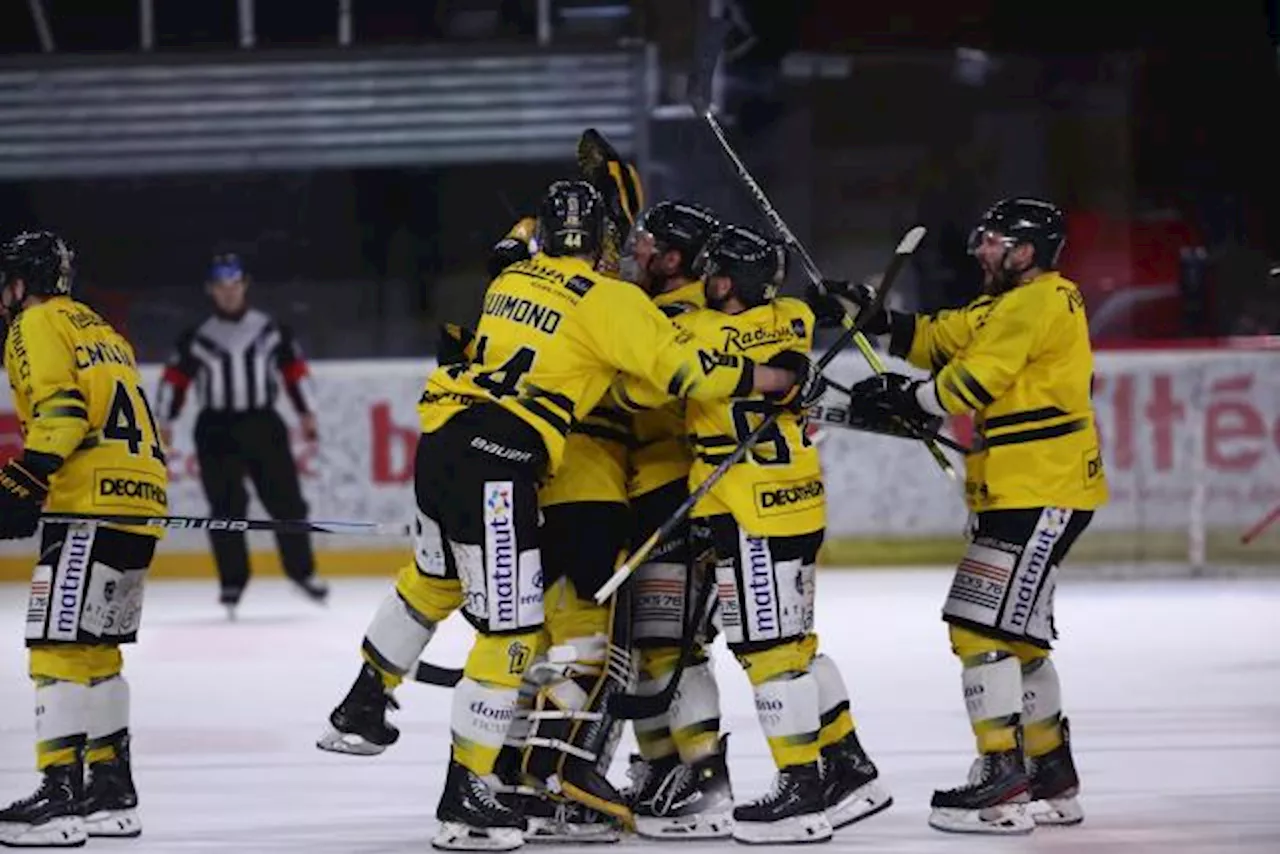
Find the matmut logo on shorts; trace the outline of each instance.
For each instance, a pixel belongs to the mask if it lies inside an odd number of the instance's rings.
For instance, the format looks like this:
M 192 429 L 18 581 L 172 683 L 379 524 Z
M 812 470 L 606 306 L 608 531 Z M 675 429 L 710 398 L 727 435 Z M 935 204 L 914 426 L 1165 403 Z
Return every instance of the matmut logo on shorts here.
M 755 486 L 756 509 L 761 517 L 780 515 L 812 509 L 820 504 L 825 494 L 825 484 L 821 478 L 805 480 L 760 484 Z
M 488 579 L 489 626 L 491 630 L 516 629 L 518 620 L 518 555 L 514 517 L 514 496 L 513 483 L 509 481 L 490 481 L 485 483 L 484 495 L 485 560 Z
M 93 501 L 96 506 L 107 506 L 116 505 L 134 507 L 141 503 L 167 507 L 167 492 L 164 484 L 152 479 L 141 477 L 139 472 L 126 469 L 96 469 L 94 473 L 94 497 Z

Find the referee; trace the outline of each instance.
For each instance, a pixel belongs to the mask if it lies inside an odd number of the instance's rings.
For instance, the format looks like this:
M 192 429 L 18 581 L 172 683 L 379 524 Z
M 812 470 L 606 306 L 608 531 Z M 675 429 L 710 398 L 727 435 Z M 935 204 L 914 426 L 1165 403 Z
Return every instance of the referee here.
M 249 500 L 244 482 L 247 475 L 267 512 L 275 519 L 305 519 L 308 509 L 302 495 L 298 471 L 289 446 L 286 426 L 274 406 L 282 386 L 298 415 L 304 439 L 317 440 L 316 418 L 308 398 L 308 368 L 291 330 L 247 303 L 247 277 L 237 255 L 223 254 L 213 260 L 206 289 L 215 306 L 212 316 L 182 334 L 161 378 L 157 408 L 165 443 L 171 439 L 171 424 L 183 407 L 189 388 L 194 384 L 200 408 L 195 428 L 195 442 L 203 486 L 213 517 L 244 518 Z M 233 617 L 251 572 L 245 535 L 238 532 L 209 532 L 220 584 L 220 601 Z M 308 597 L 323 604 L 328 594 L 328 584 L 316 576 L 309 535 L 278 533 L 277 540 L 285 574 Z

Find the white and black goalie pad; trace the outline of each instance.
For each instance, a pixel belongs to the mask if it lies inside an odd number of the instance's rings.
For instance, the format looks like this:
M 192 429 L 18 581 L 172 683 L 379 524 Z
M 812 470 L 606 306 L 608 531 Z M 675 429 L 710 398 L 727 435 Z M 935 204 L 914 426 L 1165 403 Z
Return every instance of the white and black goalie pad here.
M 544 780 L 561 770 L 566 758 L 592 764 L 607 772 L 620 732 L 617 719 L 609 713 L 609 698 L 633 689 L 636 676 L 630 645 L 630 583 L 615 593 L 611 609 L 612 636 L 577 640 L 551 650 L 548 662 L 541 666 L 545 681 L 539 691 L 529 715 L 530 724 L 523 764 L 524 771 L 535 779 Z
M 25 638 L 28 646 L 62 643 L 111 645 L 134 642 L 141 619 L 145 574 L 154 554 L 156 542 L 154 537 L 88 525 L 46 524 L 42 530 L 41 557 L 33 572 L 26 617 Z
M 1018 641 L 1025 640 L 1048 649 L 1055 636 L 1053 605 L 1059 565 L 1074 542 L 1090 521 L 1092 512 L 1050 507 L 1021 510 L 982 511 L 975 518 L 969 546 L 956 571 L 943 611 L 944 620 L 982 632 Z
M 715 569 L 720 627 L 729 645 L 780 642 L 805 636 L 814 630 L 815 564 L 823 536 L 822 532 L 792 537 L 758 537 L 745 532 L 730 516 L 718 516 L 707 520 L 715 542 L 717 561 Z

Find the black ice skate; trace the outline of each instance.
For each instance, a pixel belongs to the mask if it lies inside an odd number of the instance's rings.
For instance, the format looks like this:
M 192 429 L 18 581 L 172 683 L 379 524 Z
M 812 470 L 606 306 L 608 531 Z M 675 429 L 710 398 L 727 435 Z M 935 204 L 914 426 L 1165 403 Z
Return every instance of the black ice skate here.
M 51 848 L 83 846 L 87 839 L 83 810 L 84 788 L 83 784 L 84 768 L 82 761 L 67 765 L 50 766 L 44 770 L 42 783 L 38 790 L 30 797 L 17 801 L 0 811 L 0 846 L 20 848 Z
M 1077 799 L 1080 784 L 1070 748 L 1069 723 L 1064 718 L 1060 724 L 1063 743 L 1047 754 L 1026 760 L 1030 777 L 1030 793 L 1031 803 L 1026 810 L 1037 825 L 1051 825 L 1066 826 L 1080 824 L 1084 819 L 1084 813 Z
M 994 834 L 1024 834 L 1033 831 L 1036 826 L 1024 809 L 1029 800 L 1030 781 L 1025 770 L 1021 747 L 1013 750 L 982 755 L 972 764 L 967 785 L 953 789 L 935 791 L 931 802 L 932 812 L 928 823 L 936 829 L 948 832 Z
M 362 667 L 347 696 L 332 712 L 329 718 L 331 728 L 318 739 L 317 746 L 321 750 L 352 755 L 370 756 L 379 754 L 398 739 L 400 731 L 386 720 L 387 710 L 399 708 L 392 694 L 385 688 L 381 676 L 375 668 L 366 662 Z
M 129 738 L 126 734 L 114 744 L 116 755 L 112 760 L 90 764 L 83 809 L 87 834 L 92 837 L 134 838 L 141 835 L 142 825 L 137 811 L 138 799 L 132 778 L 129 748 Z
M 224 586 L 220 588 L 219 597 L 219 602 L 226 610 L 229 621 L 236 621 L 237 609 L 244 591 L 244 587 L 232 587 Z
M 451 758 L 443 790 L 436 814 L 440 828 L 431 843 L 433 847 L 443 850 L 483 851 L 509 851 L 523 845 L 527 821 L 522 815 L 500 802 L 487 782 Z
M 635 805 L 636 833 L 643 837 L 657 839 L 704 839 L 729 837 L 732 833 L 733 800 L 725 753 L 728 739 L 725 735 L 720 742 L 718 752 L 691 765 L 675 762 L 651 790 L 649 796 Z
M 826 814 L 823 788 L 818 764 L 788 766 L 777 772 L 771 791 L 758 799 L 733 809 L 734 839 L 747 844 L 779 844 L 824 842 L 832 837 L 832 828 Z
M 680 763 L 677 755 L 673 754 L 651 761 L 634 752 L 631 756 L 627 773 L 632 784 L 622 792 L 624 799 L 635 810 L 640 804 L 652 799 L 667 775 L 673 771 Z
M 296 589 L 312 602 L 321 605 L 327 604 L 330 589 L 327 581 L 313 574 L 304 578 L 298 579 L 290 579 Z
M 892 805 L 893 798 L 878 781 L 878 770 L 862 748 L 855 732 L 850 732 L 846 737 L 822 750 L 823 787 L 828 817 L 833 829 L 839 829 L 876 814 Z

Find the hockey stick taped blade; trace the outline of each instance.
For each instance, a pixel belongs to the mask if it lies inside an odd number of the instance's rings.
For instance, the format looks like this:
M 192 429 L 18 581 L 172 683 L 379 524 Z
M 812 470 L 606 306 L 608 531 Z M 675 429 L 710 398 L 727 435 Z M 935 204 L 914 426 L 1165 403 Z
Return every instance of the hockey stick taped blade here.
M 895 251 L 896 255 L 905 255 L 913 253 L 924 238 L 926 234 L 926 230 L 924 226 L 917 225 L 909 230 L 901 239 Z

